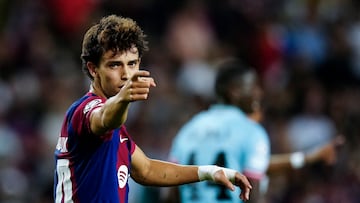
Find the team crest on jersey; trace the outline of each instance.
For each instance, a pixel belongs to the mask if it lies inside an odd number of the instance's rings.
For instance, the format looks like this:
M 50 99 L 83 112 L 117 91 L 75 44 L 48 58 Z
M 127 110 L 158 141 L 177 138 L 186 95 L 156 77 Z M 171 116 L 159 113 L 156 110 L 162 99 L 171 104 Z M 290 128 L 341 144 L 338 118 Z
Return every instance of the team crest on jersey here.
M 101 99 L 95 99 L 86 104 L 85 109 L 84 107 L 83 113 L 85 114 L 89 111 L 94 107 L 102 102 Z
M 121 165 L 118 170 L 117 173 L 119 188 L 124 188 L 126 185 L 128 180 L 129 172 L 128 174 L 128 169 L 126 165 Z

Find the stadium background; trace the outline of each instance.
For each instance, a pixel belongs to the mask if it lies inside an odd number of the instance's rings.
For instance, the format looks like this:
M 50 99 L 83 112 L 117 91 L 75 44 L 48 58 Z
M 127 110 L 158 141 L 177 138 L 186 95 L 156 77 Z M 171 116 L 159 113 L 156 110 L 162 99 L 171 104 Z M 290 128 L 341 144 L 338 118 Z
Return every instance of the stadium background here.
M 265 118 L 263 123 L 270 135 L 273 153 L 287 152 L 317 146 L 337 134 L 343 134 L 347 140 L 346 145 L 340 150 L 338 163 L 332 167 L 318 164 L 290 173 L 283 173 L 270 178 L 267 202 L 351 203 L 360 202 L 360 151 L 357 147 L 360 143 L 360 93 L 359 85 L 360 75 L 360 3 L 354 0 L 194 0 L 182 1 L 148 0 L 115 1 L 107 0 L 1 0 L 0 6 L 0 202 L 8 203 L 29 202 L 43 203 L 52 202 L 53 164 L 53 152 L 61 123 L 66 109 L 72 101 L 87 92 L 89 81 L 82 75 L 80 57 L 82 37 L 87 27 L 104 15 L 115 14 L 131 17 L 137 21 L 148 35 L 150 50 L 143 58 L 143 67 L 151 71 L 158 85 L 152 92 L 148 101 L 133 104 L 127 124 L 129 131 L 137 142 L 150 157 L 166 159 L 172 139 L 179 128 L 193 114 L 206 107 L 213 100 L 212 87 L 214 72 L 213 64 L 224 57 L 237 56 L 258 70 L 265 89 Z M 140 202 L 142 197 L 152 198 L 151 202 L 161 202 L 161 191 L 155 188 L 142 189 L 132 182 L 131 202 Z

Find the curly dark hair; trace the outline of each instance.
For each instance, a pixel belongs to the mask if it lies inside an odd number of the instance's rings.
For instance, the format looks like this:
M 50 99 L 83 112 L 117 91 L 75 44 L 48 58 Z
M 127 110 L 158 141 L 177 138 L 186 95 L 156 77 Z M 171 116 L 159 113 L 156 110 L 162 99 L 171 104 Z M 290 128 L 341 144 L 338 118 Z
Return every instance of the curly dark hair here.
M 82 63 L 82 69 L 88 76 L 92 81 L 93 79 L 87 68 L 87 62 L 91 62 L 95 64 L 95 65 L 99 65 L 100 60 L 104 53 L 112 49 L 115 52 L 123 52 L 129 50 L 134 46 L 137 47 L 140 58 L 144 52 L 148 50 L 147 41 L 145 40 L 146 36 L 141 28 L 137 24 L 133 19 L 127 18 L 115 15 L 110 15 L 103 18 L 96 24 L 91 27 L 85 34 L 83 40 L 81 57 Z

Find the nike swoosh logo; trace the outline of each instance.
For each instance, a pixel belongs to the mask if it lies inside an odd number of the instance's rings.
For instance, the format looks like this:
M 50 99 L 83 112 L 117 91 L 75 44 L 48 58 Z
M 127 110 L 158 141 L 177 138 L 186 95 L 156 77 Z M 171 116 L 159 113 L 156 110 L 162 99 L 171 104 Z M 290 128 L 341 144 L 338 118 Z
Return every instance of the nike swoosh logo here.
M 120 143 L 122 143 L 127 140 L 129 139 L 127 138 L 121 138 L 120 136 Z

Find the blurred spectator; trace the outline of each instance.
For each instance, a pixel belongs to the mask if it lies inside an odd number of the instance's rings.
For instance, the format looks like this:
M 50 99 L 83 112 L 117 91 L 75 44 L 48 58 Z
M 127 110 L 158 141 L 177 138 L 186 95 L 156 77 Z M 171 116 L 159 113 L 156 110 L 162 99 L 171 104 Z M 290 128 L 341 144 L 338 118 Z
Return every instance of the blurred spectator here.
M 178 88 L 186 95 L 192 95 L 202 97 L 205 99 L 209 99 L 213 97 L 212 90 L 212 84 L 214 83 L 215 73 L 208 61 L 211 51 L 216 43 L 212 23 L 210 22 L 206 7 L 205 2 L 201 1 L 188 1 L 178 12 L 174 14 L 169 22 L 166 38 L 167 45 L 174 58 L 180 62 L 180 67 L 177 79 Z
M 295 115 L 291 119 L 289 123 L 288 130 L 288 137 L 290 149 L 292 151 L 311 151 L 315 149 L 333 139 L 337 132 L 337 131 L 333 122 L 327 115 L 325 111 L 327 98 L 325 91 L 321 85 L 316 82 L 308 83 L 301 101 L 301 106 L 300 112 Z

